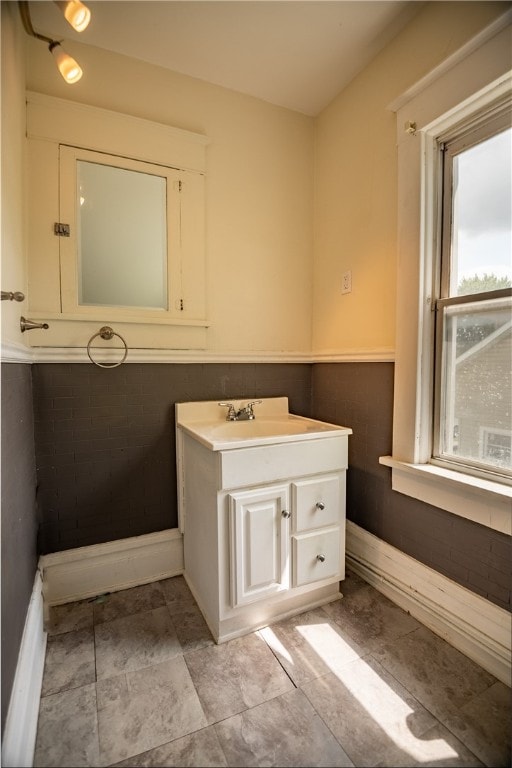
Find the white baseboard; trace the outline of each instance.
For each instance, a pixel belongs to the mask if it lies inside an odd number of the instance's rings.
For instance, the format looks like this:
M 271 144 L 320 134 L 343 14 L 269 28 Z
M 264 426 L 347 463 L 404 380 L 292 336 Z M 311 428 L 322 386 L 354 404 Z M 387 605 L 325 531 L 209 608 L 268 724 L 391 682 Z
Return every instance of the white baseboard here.
M 347 520 L 346 551 L 347 565 L 378 590 L 456 648 L 507 685 L 511 686 L 511 654 L 512 614 L 463 587 L 378 538 L 351 522 Z
M 171 577 L 183 573 L 183 544 L 182 535 L 178 529 L 168 529 L 160 532 L 89 546 L 58 552 L 42 556 L 39 561 L 39 567 L 42 573 L 45 604 L 49 606 L 72 602 L 108 592 L 112 592 Z
M 4 732 L 2 747 L 2 766 L 9 768 L 25 768 L 33 765 L 41 689 L 43 675 L 47 635 L 44 630 L 42 585 L 41 574 L 37 571 L 27 613 Z

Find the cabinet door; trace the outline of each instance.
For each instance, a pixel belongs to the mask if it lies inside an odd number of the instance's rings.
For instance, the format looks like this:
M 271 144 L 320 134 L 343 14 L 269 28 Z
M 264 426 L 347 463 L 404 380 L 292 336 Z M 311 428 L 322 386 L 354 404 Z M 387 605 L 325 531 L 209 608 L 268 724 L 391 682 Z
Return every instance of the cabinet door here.
M 235 607 L 259 600 L 289 588 L 289 492 L 287 486 L 273 486 L 260 489 L 242 492 L 236 492 L 229 495 L 231 575 L 231 605 Z

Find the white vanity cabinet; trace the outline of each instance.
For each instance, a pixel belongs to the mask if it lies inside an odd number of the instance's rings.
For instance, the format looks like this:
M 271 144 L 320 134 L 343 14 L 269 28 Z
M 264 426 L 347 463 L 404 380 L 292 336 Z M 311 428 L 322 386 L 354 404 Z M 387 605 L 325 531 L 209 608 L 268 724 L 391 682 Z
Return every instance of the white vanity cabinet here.
M 220 422 L 210 433 L 206 422 L 181 421 L 177 412 L 177 449 L 180 526 L 183 532 L 185 577 L 217 643 L 248 632 L 268 623 L 339 598 L 339 584 L 345 574 L 345 481 L 349 429 L 292 416 L 294 431 L 289 435 L 283 419 L 283 433 L 265 437 L 265 423 L 272 432 L 278 432 L 279 421 L 262 418 L 253 426 L 231 427 Z M 229 433 L 243 432 L 243 439 L 230 440 Z M 214 436 L 216 429 L 222 435 L 217 441 Z M 252 428 L 258 437 L 251 437 Z

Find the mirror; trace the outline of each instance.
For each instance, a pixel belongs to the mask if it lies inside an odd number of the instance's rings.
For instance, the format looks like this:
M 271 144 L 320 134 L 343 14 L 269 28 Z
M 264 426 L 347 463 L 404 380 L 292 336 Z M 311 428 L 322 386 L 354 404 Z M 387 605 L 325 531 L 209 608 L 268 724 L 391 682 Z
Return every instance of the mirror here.
M 78 305 L 133 307 L 167 310 L 168 306 L 167 275 L 167 177 L 77 159 L 77 234 L 78 256 Z

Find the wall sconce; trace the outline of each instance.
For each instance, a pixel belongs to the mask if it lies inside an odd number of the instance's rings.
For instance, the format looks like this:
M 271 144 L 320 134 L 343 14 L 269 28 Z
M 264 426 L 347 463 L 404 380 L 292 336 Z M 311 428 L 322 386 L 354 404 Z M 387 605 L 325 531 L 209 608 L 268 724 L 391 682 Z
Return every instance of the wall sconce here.
M 19 0 L 20 13 L 25 30 L 29 35 L 48 43 L 49 50 L 52 54 L 62 76 L 67 83 L 72 84 L 78 81 L 82 76 L 82 70 L 78 63 L 62 48 L 61 42 L 36 32 L 32 25 L 28 0 Z M 74 29 L 81 31 L 87 27 L 91 15 L 89 9 L 78 0 L 70 0 L 70 2 L 62 2 L 55 0 L 56 4 L 61 8 L 65 17 Z
M 52 41 L 49 45 L 49 50 L 53 55 L 59 70 L 62 76 L 67 83 L 72 84 L 81 79 L 83 73 L 81 68 L 77 62 L 69 55 L 65 51 L 58 41 Z

